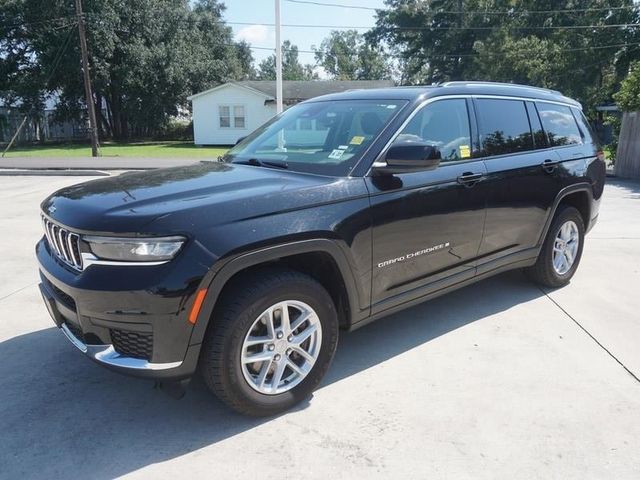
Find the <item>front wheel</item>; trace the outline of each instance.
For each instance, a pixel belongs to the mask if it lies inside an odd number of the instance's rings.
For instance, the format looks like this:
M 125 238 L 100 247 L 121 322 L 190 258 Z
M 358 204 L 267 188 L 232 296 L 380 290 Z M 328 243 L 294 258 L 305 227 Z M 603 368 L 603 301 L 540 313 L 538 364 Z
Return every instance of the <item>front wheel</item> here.
M 536 282 L 544 286 L 552 288 L 562 287 L 568 284 L 578 267 L 582 253 L 584 241 L 584 224 L 581 214 L 576 208 L 569 206 L 561 206 L 554 218 L 535 265 L 527 269 L 527 274 Z
M 338 335 L 338 322 L 334 304 L 328 293 L 316 280 L 299 272 L 287 270 L 266 270 L 237 281 L 225 294 L 221 306 L 216 312 L 204 343 L 201 359 L 201 369 L 206 383 L 213 392 L 230 406 L 241 413 L 258 416 L 272 415 L 285 410 L 308 397 L 327 371 L 335 352 Z

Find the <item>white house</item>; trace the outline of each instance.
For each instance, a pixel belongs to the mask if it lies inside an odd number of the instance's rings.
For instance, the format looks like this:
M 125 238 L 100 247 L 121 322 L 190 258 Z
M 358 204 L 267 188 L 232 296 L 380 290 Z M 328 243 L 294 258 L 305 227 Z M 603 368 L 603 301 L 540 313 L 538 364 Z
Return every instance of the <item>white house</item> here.
M 241 138 L 249 134 L 276 114 L 275 94 L 276 88 L 275 81 L 244 81 L 226 83 L 188 97 L 193 106 L 194 143 L 200 145 L 233 145 Z M 285 107 L 321 95 L 355 89 L 392 87 L 394 81 L 283 81 L 283 102 Z

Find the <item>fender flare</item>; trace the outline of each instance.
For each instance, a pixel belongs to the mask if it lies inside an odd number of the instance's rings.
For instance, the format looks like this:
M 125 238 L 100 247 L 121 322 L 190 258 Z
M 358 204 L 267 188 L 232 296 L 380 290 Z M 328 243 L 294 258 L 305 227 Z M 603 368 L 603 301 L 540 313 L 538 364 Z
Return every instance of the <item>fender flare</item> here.
M 370 314 L 368 310 L 363 311 L 360 307 L 359 296 L 354 276 L 346 256 L 336 242 L 328 239 L 311 239 L 292 242 L 268 247 L 242 254 L 213 266 L 205 276 L 201 283 L 199 288 L 207 288 L 207 293 L 191 336 L 190 345 L 196 345 L 202 343 L 215 306 L 224 287 L 235 274 L 250 267 L 274 260 L 300 254 L 320 252 L 329 254 L 335 262 L 343 279 L 347 295 L 350 315 L 347 319 L 349 326 Z
M 588 208 L 589 208 L 587 225 L 585 223 L 585 231 L 588 231 L 588 224 L 591 220 L 591 213 L 592 207 L 591 202 L 593 202 L 593 195 L 592 186 L 588 183 L 582 182 L 568 186 L 560 190 L 554 201 L 544 225 L 542 232 L 539 238 L 537 246 L 541 247 L 545 239 L 559 205 L 565 197 L 574 193 L 581 192 L 586 192 L 589 198 L 589 203 Z

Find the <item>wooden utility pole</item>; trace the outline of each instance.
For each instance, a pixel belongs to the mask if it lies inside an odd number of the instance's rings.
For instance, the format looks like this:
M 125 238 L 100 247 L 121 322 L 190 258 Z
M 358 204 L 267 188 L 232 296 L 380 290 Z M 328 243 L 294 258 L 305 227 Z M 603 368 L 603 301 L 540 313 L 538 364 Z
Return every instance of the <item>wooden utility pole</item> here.
M 78 19 L 78 27 L 80 42 L 84 83 L 85 95 L 89 119 L 89 125 L 92 153 L 92 157 L 98 157 L 98 133 L 96 121 L 95 105 L 93 99 L 90 78 L 88 57 L 84 18 L 82 7 L 81 0 L 75 0 L 76 12 Z

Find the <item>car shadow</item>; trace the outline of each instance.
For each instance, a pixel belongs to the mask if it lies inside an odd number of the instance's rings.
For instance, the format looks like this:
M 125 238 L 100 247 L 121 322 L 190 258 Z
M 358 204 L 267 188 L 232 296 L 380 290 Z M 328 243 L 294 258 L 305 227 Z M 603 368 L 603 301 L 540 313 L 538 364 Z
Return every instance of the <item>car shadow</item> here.
M 71 478 L 75 475 L 103 479 L 124 475 L 146 466 L 175 458 L 227 439 L 272 420 L 243 417 L 234 413 L 209 393 L 200 379 L 194 379 L 184 399 L 176 400 L 160 392 L 151 381 L 130 378 L 109 371 L 85 359 L 64 339 L 56 328 L 49 328 L 10 339 L 0 344 L 0 417 L 3 421 L 0 436 L 1 478 Z M 385 318 L 353 332 L 343 332 L 334 363 L 321 387 L 337 382 L 447 333 L 543 295 L 540 290 L 526 281 L 520 272 L 509 272 Z M 297 408 L 312 408 L 313 399 Z

